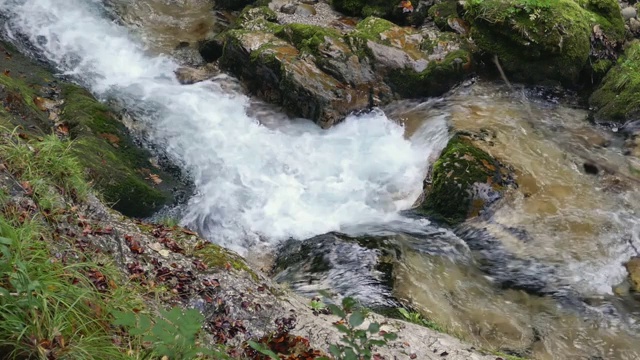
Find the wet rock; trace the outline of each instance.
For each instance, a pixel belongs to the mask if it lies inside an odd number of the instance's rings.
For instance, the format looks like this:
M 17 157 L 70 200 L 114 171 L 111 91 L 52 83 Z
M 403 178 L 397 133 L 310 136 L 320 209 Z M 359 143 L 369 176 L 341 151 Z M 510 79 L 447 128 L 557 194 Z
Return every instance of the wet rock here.
M 282 25 L 275 22 L 267 9 L 253 8 L 242 13 L 236 29 L 223 33 L 224 52 L 220 61 L 221 66 L 231 71 L 247 83 L 250 90 L 268 101 L 282 105 L 293 115 L 309 118 L 326 128 L 344 119 L 349 113 L 388 103 L 396 97 L 417 97 L 442 94 L 462 79 L 470 70 L 468 52 L 463 49 L 462 42 L 455 34 L 443 35 L 437 32 L 418 32 L 396 26 L 392 23 L 378 18 L 368 18 L 358 23 L 353 31 L 345 33 L 337 29 L 304 24 L 289 23 Z
M 640 90 L 640 41 L 637 40 L 628 45 L 623 55 L 618 62 L 607 74 L 602 81 L 600 88 L 593 93 L 589 99 L 589 103 L 594 110 L 593 117 L 596 122 L 606 122 L 623 123 L 635 120 L 640 113 L 640 99 L 637 95 Z
M 365 306 L 376 309 L 395 308 L 400 304 L 392 297 L 393 283 L 393 269 L 400 256 L 400 249 L 384 237 L 362 237 L 356 238 L 337 233 L 330 233 L 302 241 L 290 240 L 281 246 L 275 262 L 275 281 L 287 283 L 296 292 L 308 297 L 318 296 L 320 291 L 326 291 L 338 294 L 341 297 L 351 296 L 362 302 Z
M 478 216 L 490 205 L 502 197 L 502 193 L 510 186 L 514 184 L 512 171 L 487 153 L 473 145 L 471 139 L 466 136 L 457 134 L 450 141 L 433 167 L 430 184 L 425 187 L 425 196 L 424 201 L 420 206 L 419 211 L 452 225 L 461 223 L 468 218 Z
M 474 41 L 483 52 L 489 55 L 497 55 L 503 68 L 514 80 L 531 83 L 558 82 L 573 87 L 579 79 L 581 72 L 602 59 L 608 60 L 615 59 L 615 48 L 624 41 L 625 32 L 624 23 L 616 0 L 592 0 L 586 1 L 560 0 L 552 2 L 539 2 L 525 6 L 515 6 L 513 1 L 490 0 L 479 2 L 465 2 L 466 18 L 471 24 L 471 35 Z
M 589 174 L 593 175 L 597 175 L 599 172 L 598 166 L 592 163 L 585 162 L 584 164 L 583 162 L 583 168 L 586 173 Z
M 220 72 L 214 64 L 208 64 L 199 68 L 181 67 L 175 70 L 176 77 L 181 84 L 192 84 L 206 80 L 208 80 Z
M 628 273 L 628 277 L 632 291 L 636 292 L 640 292 L 640 257 L 637 256 L 630 259 L 625 265 Z

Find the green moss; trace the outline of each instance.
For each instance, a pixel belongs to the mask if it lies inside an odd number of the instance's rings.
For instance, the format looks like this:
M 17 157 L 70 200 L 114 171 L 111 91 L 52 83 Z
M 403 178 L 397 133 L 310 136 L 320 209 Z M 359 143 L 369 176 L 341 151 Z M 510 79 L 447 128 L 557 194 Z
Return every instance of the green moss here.
M 171 176 L 156 169 L 152 172 L 151 165 L 148 160 L 151 155 L 134 144 L 125 126 L 119 122 L 106 106 L 96 100 L 85 90 L 75 85 L 68 84 L 62 86 L 65 103 L 61 117 L 69 125 L 69 135 L 76 141 L 72 151 L 86 169 L 89 176 L 106 201 L 112 204 L 115 209 L 128 216 L 146 217 L 150 215 L 161 206 L 174 200 L 168 188 L 173 183 Z M 162 182 L 158 187 L 150 176 L 153 172 Z
M 300 51 L 314 54 L 318 54 L 318 48 L 326 42 L 325 38 L 342 39 L 342 34 L 336 30 L 318 26 L 294 23 L 283 26 L 282 29 L 275 33 L 275 35 L 289 42 L 296 47 Z
M 473 146 L 467 138 L 457 135 L 451 139 L 433 168 L 432 178 L 432 184 L 422 205 L 420 210 L 452 225 L 458 224 L 463 221 L 477 209 L 479 204 L 474 204 L 470 189 L 474 183 L 488 183 L 499 191 L 503 182 L 501 171 L 501 165 L 487 153 Z
M 547 79 L 558 81 L 566 85 L 573 85 L 577 80 L 580 73 L 587 64 L 591 48 L 590 36 L 594 25 L 599 23 L 609 37 L 614 40 L 619 39 L 619 22 L 609 11 L 598 8 L 600 13 L 591 12 L 572 0 L 541 1 L 523 0 L 471 0 L 466 4 L 467 18 L 472 24 L 472 36 L 479 48 L 488 53 L 498 55 L 504 69 L 514 75 L 514 80 L 529 82 L 542 82 Z
M 259 7 L 248 7 L 243 10 L 238 17 L 235 26 L 237 28 L 246 28 L 250 23 L 263 20 L 267 22 L 274 23 L 277 21 L 277 14 L 268 7 L 266 6 L 261 6 Z
M 470 60 L 470 54 L 465 50 L 457 50 L 450 53 L 441 61 L 431 61 L 426 69 L 419 73 L 409 69 L 398 70 L 391 73 L 388 78 L 388 81 L 394 91 L 404 97 L 435 96 L 440 95 L 450 89 L 452 85 L 464 79 L 467 72 L 466 68 Z
M 612 122 L 624 122 L 628 120 L 635 119 L 640 113 L 640 75 L 640 41 L 634 41 L 625 51 L 624 55 L 619 59 L 617 64 L 609 71 L 603 80 L 601 87 L 592 94 L 589 100 L 591 107 L 596 108 L 595 117 L 595 121 Z
M 381 40 L 380 35 L 396 26 L 396 25 L 389 21 L 376 17 L 371 16 L 361 21 L 356 25 L 357 35 L 358 36 L 376 41 Z
M 236 270 L 241 271 L 246 271 L 254 280 L 258 280 L 257 274 L 252 270 L 251 270 L 242 257 L 224 248 L 212 243 L 205 243 L 202 247 L 194 252 L 194 256 L 200 259 L 208 266 L 213 268 L 222 269 L 229 265 Z
M 625 24 L 621 14 L 620 7 L 617 0 L 577 0 L 578 3 L 584 8 L 594 14 L 594 18 L 593 16 L 590 22 L 599 24 L 611 39 L 611 40 L 619 42 L 624 40 L 625 34 Z
M 429 8 L 428 12 L 429 16 L 433 19 L 436 25 L 442 30 L 446 30 L 450 29 L 448 25 L 448 21 L 450 18 L 454 18 L 458 16 L 457 9 L 458 5 L 456 0 L 446 0 L 437 4 L 436 4 Z

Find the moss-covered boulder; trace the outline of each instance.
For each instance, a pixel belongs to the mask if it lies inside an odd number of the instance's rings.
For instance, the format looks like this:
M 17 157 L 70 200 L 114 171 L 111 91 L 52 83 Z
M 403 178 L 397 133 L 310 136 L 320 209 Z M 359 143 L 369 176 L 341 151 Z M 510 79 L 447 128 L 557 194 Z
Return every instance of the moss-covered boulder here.
M 448 23 L 449 21 L 458 17 L 458 0 L 445 0 L 441 2 L 436 4 L 429 8 L 428 13 L 429 17 L 433 19 L 435 24 L 442 30 L 449 30 L 449 26 Z
M 8 123 L 3 125 L 6 130 L 18 126 L 25 136 L 40 137 L 54 132 L 61 137 L 73 140 L 71 150 L 85 169 L 88 177 L 103 196 L 115 209 L 128 216 L 147 217 L 164 205 L 174 202 L 174 196 L 185 188 L 175 176 L 161 169 L 150 161 L 153 155 L 136 144 L 127 129 L 107 107 L 95 99 L 87 91 L 76 85 L 56 80 L 51 73 L 20 54 L 8 45 L 0 43 L 4 50 L 7 61 L 3 65 L 6 73 L 0 75 L 0 96 L 5 106 L 1 110 Z
M 640 293 L 640 257 L 633 257 L 625 264 L 628 274 L 628 278 L 630 285 L 631 289 L 635 292 Z
M 425 189 L 425 198 L 419 209 L 419 211 L 452 225 L 458 224 L 470 217 L 478 216 L 486 207 L 500 198 L 503 192 L 513 181 L 512 172 L 506 167 L 486 152 L 476 147 L 468 137 L 456 134 L 449 142 L 434 165 L 431 176 L 430 183 Z
M 376 73 L 390 86 L 395 93 L 405 98 L 440 95 L 462 80 L 472 69 L 470 54 L 459 37 L 454 34 L 426 30 L 419 33 L 407 28 L 399 27 L 383 19 L 371 17 L 362 21 L 357 25 L 356 30 L 348 35 L 353 48 L 357 51 L 364 52 L 371 60 L 374 65 Z
M 616 122 L 623 123 L 630 120 L 636 120 L 640 114 L 640 41 L 636 40 L 628 46 L 616 65 L 609 71 L 603 80 L 600 87 L 592 94 L 589 100 L 591 107 L 595 109 L 594 118 L 597 122 Z
M 516 80 L 533 83 L 541 83 L 547 81 L 559 82 L 566 85 L 575 85 L 579 78 L 580 73 L 602 57 L 614 57 L 610 50 L 624 40 L 625 27 L 616 0 L 471 0 L 466 2 L 467 19 L 472 25 L 471 33 L 475 42 L 482 51 L 490 55 L 497 55 L 505 71 Z M 596 58 L 589 61 L 593 53 Z
M 427 33 L 399 27 L 383 19 L 371 17 L 360 22 L 353 31 L 347 33 L 338 29 L 298 23 L 278 24 L 269 9 L 253 8 L 244 10 L 234 28 L 222 34 L 218 39 L 222 52 L 219 62 L 221 67 L 231 71 L 244 81 L 252 92 L 266 100 L 284 106 L 291 114 L 311 119 L 326 128 L 344 119 L 349 113 L 385 104 L 399 97 L 416 97 L 442 94 L 462 79 L 470 69 L 468 52 L 462 48 L 460 39 L 454 34 Z

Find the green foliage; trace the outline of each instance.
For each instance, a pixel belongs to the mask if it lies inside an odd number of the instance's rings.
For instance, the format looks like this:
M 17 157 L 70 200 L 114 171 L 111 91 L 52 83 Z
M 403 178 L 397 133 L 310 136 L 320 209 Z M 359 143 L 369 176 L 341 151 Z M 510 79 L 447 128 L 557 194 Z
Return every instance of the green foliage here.
M 132 312 L 125 312 L 117 311 L 113 313 L 115 320 L 112 324 L 126 328 L 129 335 L 135 337 L 141 337 L 142 341 L 152 343 L 153 347 L 147 350 L 147 356 L 168 357 L 172 359 L 192 359 L 202 354 L 212 354 L 210 350 L 200 347 L 196 343 L 204 318 L 195 308 L 184 311 L 177 306 L 168 311 L 161 309 L 158 317 L 153 318 L 146 314 L 136 314 Z
M 342 302 L 342 306 L 338 306 L 332 303 L 326 306 L 335 315 L 339 316 L 342 321 L 335 323 L 334 326 L 339 332 L 343 334 L 341 340 L 342 344 L 332 344 L 329 350 L 330 354 L 337 360 L 371 360 L 375 352 L 375 347 L 386 346 L 388 342 L 397 339 L 397 334 L 390 332 L 384 332 L 380 330 L 381 326 L 378 322 L 370 322 L 366 329 L 361 327 L 364 323 L 367 316 L 366 310 L 358 306 L 358 304 L 353 298 L 345 297 Z
M 85 199 L 89 190 L 89 186 L 85 179 L 83 169 L 71 152 L 72 143 L 58 139 L 56 135 L 49 135 L 40 140 L 34 140 L 27 142 L 23 141 L 13 132 L 10 137 L 5 139 L 0 144 L 0 151 L 13 172 L 19 177 L 27 191 L 32 190 L 34 198 L 41 200 L 43 209 L 51 209 L 55 204 L 56 190 L 64 195 L 69 195 L 79 200 Z
M 640 41 L 636 40 L 629 45 L 625 51 L 624 55 L 619 59 L 617 64 L 607 73 L 602 82 L 602 86 L 592 94 L 589 100 L 591 106 L 597 109 L 595 116 L 595 121 L 610 122 L 623 122 L 635 119 L 640 112 L 640 97 L 637 96 L 640 89 Z
M 406 321 L 419 325 L 426 327 L 439 332 L 445 332 L 445 329 L 441 327 L 441 326 L 434 322 L 424 318 L 420 313 L 416 312 L 410 312 L 403 308 L 397 308 L 398 312 L 403 316 Z
M 97 269 L 99 265 L 89 262 L 80 262 L 72 264 L 64 264 L 59 261 L 53 261 L 46 247 L 46 243 L 40 240 L 44 228 L 34 220 L 24 221 L 22 225 L 14 227 L 8 223 L 17 221 L 0 217 L 0 349 L 6 351 L 4 359 L 24 358 L 35 359 L 125 359 L 119 348 L 113 344 L 109 328 L 110 317 L 102 310 L 120 304 L 126 304 L 125 293 L 116 290 L 109 294 L 99 292 L 85 274 L 85 269 Z

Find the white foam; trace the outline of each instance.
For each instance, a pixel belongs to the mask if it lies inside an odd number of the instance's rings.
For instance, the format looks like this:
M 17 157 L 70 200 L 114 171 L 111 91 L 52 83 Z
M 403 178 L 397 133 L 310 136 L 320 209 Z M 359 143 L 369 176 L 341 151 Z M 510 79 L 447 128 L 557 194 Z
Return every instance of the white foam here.
M 382 112 L 350 117 L 343 123 L 325 132 L 309 122 L 284 124 L 275 129 L 268 129 L 246 114 L 247 98 L 240 94 L 227 94 L 211 82 L 185 86 L 179 85 L 173 75 L 176 64 L 169 58 L 148 55 L 142 45 L 123 28 L 108 21 L 100 12 L 99 1 L 63 0 L 0 0 L 0 10 L 9 15 L 8 30 L 10 34 L 23 34 L 62 70 L 88 83 L 96 96 L 116 96 L 134 110 L 139 120 L 146 122 L 156 143 L 164 147 L 189 171 L 195 182 L 197 193 L 188 204 L 184 222 L 196 226 L 214 241 L 241 250 L 259 238 L 274 242 L 287 237 L 302 238 L 339 229 L 343 226 L 394 218 L 399 210 L 408 208 L 419 195 L 429 156 L 446 138 L 445 121 L 438 122 L 433 136 L 413 143 L 403 138 L 403 128 L 388 120 Z

